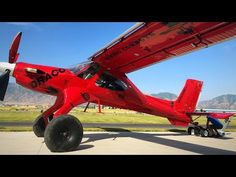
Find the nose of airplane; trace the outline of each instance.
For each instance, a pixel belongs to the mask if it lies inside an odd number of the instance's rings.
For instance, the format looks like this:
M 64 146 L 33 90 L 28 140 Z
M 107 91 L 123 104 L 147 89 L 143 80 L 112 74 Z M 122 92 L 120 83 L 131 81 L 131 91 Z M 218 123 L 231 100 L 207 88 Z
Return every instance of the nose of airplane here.
M 0 72 L 3 73 L 7 70 L 8 70 L 11 72 L 9 73 L 12 77 L 13 73 L 13 72 L 15 68 L 16 64 L 15 63 L 1 62 L 0 63 Z

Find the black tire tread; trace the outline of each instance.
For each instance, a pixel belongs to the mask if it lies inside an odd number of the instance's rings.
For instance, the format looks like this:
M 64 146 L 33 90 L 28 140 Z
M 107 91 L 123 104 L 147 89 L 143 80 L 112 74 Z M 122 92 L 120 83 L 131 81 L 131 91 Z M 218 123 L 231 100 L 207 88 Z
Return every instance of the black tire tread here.
M 45 125 L 42 115 L 41 115 L 37 117 L 33 123 L 33 130 L 34 134 L 38 137 L 44 137 L 45 127 Z
M 190 136 L 191 134 L 192 129 L 195 129 L 192 127 L 188 127 L 187 131 Z
M 207 129 L 201 129 L 200 132 L 201 137 L 207 137 L 209 136 L 209 132 Z M 207 131 L 208 133 L 208 135 L 206 136 L 205 136 L 204 131 Z
M 48 125 L 45 131 L 45 138 L 44 136 L 46 146 L 48 147 L 50 151 L 55 152 L 64 152 L 76 150 L 77 146 L 78 147 L 82 140 L 83 136 L 83 127 L 81 123 L 76 117 L 69 115 L 60 115 L 59 117 L 52 119 L 52 120 Z M 65 130 L 71 131 L 71 136 L 69 140 L 63 137 L 61 133 Z

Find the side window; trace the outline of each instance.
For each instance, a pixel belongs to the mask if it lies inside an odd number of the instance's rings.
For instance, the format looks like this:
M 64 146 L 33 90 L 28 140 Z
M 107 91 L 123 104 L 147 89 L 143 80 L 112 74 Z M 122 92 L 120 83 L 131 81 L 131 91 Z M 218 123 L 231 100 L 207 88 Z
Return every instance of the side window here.
M 96 82 L 96 85 L 100 87 L 105 88 L 112 90 L 123 91 L 127 89 L 127 85 L 122 81 L 112 76 L 106 72 L 104 72 Z
M 79 74 L 78 73 L 78 77 L 79 77 L 86 80 L 86 79 L 90 79 L 91 78 L 98 72 L 100 68 L 98 64 L 96 63 L 92 63 L 94 64 L 90 64 L 92 65 L 87 69 Z

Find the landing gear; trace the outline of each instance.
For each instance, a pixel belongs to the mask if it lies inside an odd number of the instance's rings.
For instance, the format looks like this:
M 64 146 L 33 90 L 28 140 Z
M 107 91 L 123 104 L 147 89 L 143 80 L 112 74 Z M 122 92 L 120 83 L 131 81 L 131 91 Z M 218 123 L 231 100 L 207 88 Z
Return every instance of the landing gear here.
M 194 135 L 194 128 L 193 127 L 189 127 L 187 131 L 189 135 Z
M 187 132 L 188 132 L 189 135 L 194 135 L 204 137 L 223 137 L 225 134 L 224 129 L 225 131 L 225 129 L 229 123 L 231 119 L 232 118 L 225 119 L 225 124 L 223 124 L 217 119 L 210 116 L 207 116 L 207 120 L 205 128 L 199 125 L 198 126 L 198 122 L 192 122 L 192 126 L 188 128 Z
M 44 135 L 44 139 L 47 147 L 53 152 L 63 152 L 76 150 L 81 142 L 82 141 L 83 133 L 83 127 L 81 123 L 76 117 L 69 115 L 62 115 L 58 117 L 53 119 L 52 120 L 48 125 L 46 128 Z
M 196 126 L 195 128 L 194 126 L 194 135 L 199 136 L 200 136 L 200 133 L 202 128 L 200 126 Z
M 33 123 L 33 131 L 37 137 L 44 137 L 45 127 L 45 125 L 42 115 L 41 115 L 37 117 Z
M 224 136 L 223 132 L 221 135 L 216 130 L 208 128 L 204 128 L 200 126 L 196 126 L 198 127 L 189 127 L 188 130 L 188 134 L 191 135 L 199 136 L 204 137 L 217 137 Z M 191 130 L 191 133 L 189 133 L 189 130 Z
M 203 135 L 203 131 L 204 131 L 202 127 L 198 126 L 194 126 L 196 127 L 189 127 L 187 131 L 189 135 L 201 136 L 200 135 L 202 136 Z
M 203 127 L 200 131 L 201 138 L 202 137 L 208 137 L 209 135 L 209 130 L 204 128 Z

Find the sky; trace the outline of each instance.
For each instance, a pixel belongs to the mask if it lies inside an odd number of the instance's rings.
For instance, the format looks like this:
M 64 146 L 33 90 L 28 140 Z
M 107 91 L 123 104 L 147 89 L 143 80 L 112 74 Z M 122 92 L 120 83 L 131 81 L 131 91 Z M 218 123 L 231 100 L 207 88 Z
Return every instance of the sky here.
M 48 23 L 40 22 L 29 23 L 23 22 L 0 22 L 0 62 L 7 62 L 8 58 L 9 48 L 13 39 L 17 32 L 22 31 L 23 33 L 20 46 L 18 51 L 20 54 L 18 61 L 51 66 L 64 67 L 68 67 L 87 60 L 92 55 L 136 23 L 132 22 L 46 22 Z M 236 94 L 236 38 L 231 40 L 200 50 L 162 62 L 128 74 L 131 81 L 143 92 L 149 94 L 163 92 L 170 92 L 179 95 L 187 79 L 195 79 L 203 81 L 204 85 L 201 93 L 200 100 L 207 100 L 225 94 Z M 13 78 L 10 82 L 14 82 Z

